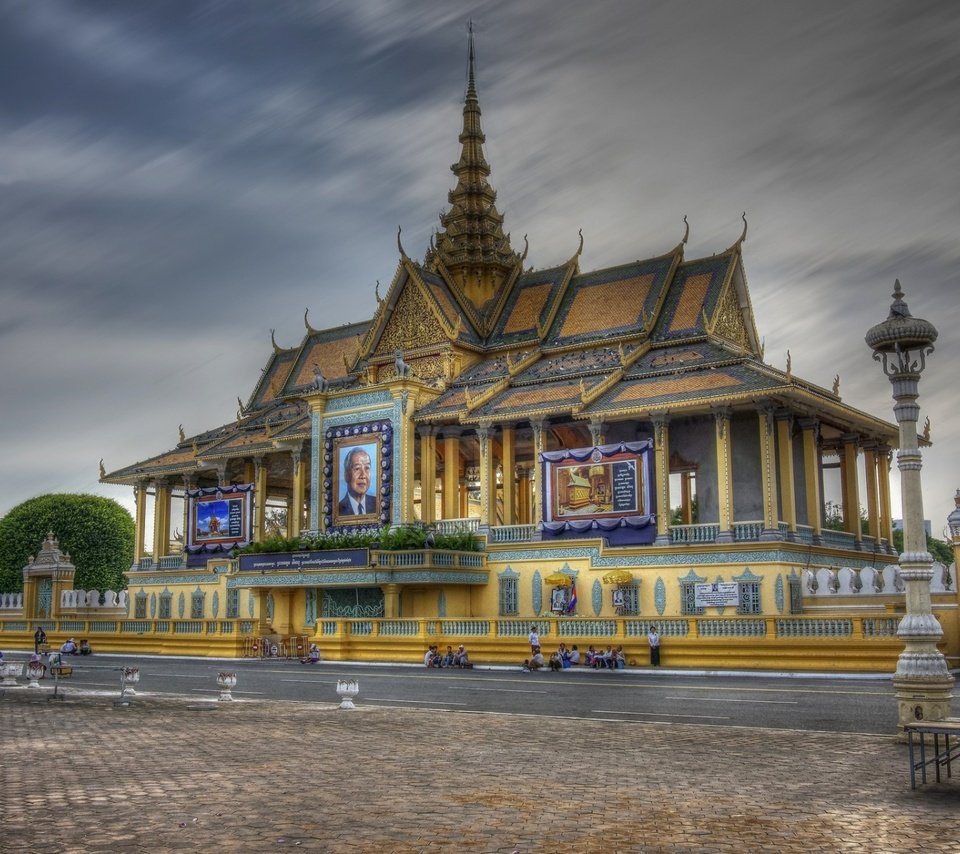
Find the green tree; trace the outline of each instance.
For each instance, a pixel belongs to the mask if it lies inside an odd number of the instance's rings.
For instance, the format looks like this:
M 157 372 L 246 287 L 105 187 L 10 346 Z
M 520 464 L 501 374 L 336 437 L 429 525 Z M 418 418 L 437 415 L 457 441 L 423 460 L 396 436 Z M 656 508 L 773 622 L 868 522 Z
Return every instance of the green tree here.
M 69 553 L 76 570 L 74 585 L 77 589 L 119 590 L 127 587 L 123 574 L 132 564 L 134 547 L 134 523 L 129 513 L 115 501 L 104 497 L 85 494 L 49 494 L 30 499 L 16 506 L 0 520 L 0 592 L 16 592 L 22 590 L 22 569 L 39 550 L 48 532 L 54 533 L 62 550 Z
M 935 560 L 948 566 L 954 562 L 954 557 L 953 548 L 947 543 L 931 536 L 927 534 L 927 549 L 931 554 Z M 902 528 L 893 530 L 893 545 L 898 554 L 902 553 L 904 549 L 904 536 Z

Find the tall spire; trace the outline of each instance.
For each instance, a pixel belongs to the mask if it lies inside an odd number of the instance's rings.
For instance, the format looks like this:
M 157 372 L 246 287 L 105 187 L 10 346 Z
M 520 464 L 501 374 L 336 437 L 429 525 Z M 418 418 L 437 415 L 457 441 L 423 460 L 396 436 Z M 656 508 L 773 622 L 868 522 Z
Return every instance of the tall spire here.
M 481 113 L 476 85 L 474 35 L 471 21 L 469 25 L 468 73 L 462 127 L 459 139 L 461 146 L 460 159 L 450 167 L 457 178 L 456 187 L 447 195 L 451 208 L 440 216 L 442 229 L 437 236 L 436 250 L 428 252 L 427 262 L 439 259 L 468 299 L 479 309 L 496 296 L 499 289 L 519 260 L 502 228 L 503 218 L 495 206 L 496 194 L 487 181 L 490 171 L 482 147 L 485 140 L 480 121 Z

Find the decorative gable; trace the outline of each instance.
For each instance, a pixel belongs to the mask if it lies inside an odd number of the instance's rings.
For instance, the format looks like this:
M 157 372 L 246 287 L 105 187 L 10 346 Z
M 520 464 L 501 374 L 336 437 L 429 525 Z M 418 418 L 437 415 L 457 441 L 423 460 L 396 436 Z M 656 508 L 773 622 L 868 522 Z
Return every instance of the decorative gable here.
M 743 315 L 735 289 L 731 283 L 727 287 L 719 302 L 713 318 L 712 327 L 712 334 L 722 337 L 744 349 L 749 349 L 749 337 L 743 319 Z
M 432 307 L 419 287 L 410 281 L 401 294 L 385 326 L 373 356 L 393 356 L 398 350 L 403 351 L 449 342 L 449 338 Z

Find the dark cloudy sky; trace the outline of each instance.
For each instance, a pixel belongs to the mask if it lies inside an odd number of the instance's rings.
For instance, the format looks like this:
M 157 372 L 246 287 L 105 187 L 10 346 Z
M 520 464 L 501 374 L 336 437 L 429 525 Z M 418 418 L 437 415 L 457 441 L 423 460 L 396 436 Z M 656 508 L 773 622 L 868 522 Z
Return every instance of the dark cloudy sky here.
M 791 350 L 793 373 L 829 388 L 838 372 L 845 402 L 892 420 L 890 387 L 862 340 L 867 328 L 885 318 L 895 277 L 900 278 L 913 313 L 936 322 L 941 336 L 921 384 L 923 414 L 931 417 L 935 447 L 924 454 L 925 513 L 939 533 L 959 482 L 960 415 L 956 405 L 960 311 L 960 6 L 953 2 L 473 2 L 87 2 L 1 0 L 0 25 L 0 514 L 30 496 L 57 490 L 108 494 L 132 506 L 129 490 L 97 485 L 99 458 L 111 470 L 173 447 L 180 422 L 188 434 L 229 422 L 271 353 L 270 328 L 284 348 L 301 341 L 305 307 L 315 328 L 367 319 L 375 309 L 374 282 L 389 283 L 397 266 L 396 226 L 410 255 L 421 258 L 453 180 L 465 79 L 467 19 L 474 19 L 481 105 L 494 186 L 516 247 L 529 234 L 529 264 L 551 267 L 571 256 L 584 229 L 583 271 L 661 254 L 680 241 L 685 214 L 692 225 L 687 258 L 721 251 L 737 239 L 747 210 L 746 270 L 768 362 L 782 369 Z

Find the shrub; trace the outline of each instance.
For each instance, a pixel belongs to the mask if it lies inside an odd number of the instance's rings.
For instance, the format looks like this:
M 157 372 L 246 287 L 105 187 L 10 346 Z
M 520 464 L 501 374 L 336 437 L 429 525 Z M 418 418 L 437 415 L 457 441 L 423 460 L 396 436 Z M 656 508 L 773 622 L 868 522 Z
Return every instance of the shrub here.
M 0 591 L 15 592 L 23 590 L 22 570 L 38 552 L 49 531 L 58 538 L 60 549 L 70 554 L 71 562 L 76 566 L 75 589 L 121 590 L 127 586 L 123 574 L 132 564 L 134 547 L 134 521 L 126 510 L 113 499 L 87 494 L 49 494 L 30 499 L 16 506 L 0 520 Z

